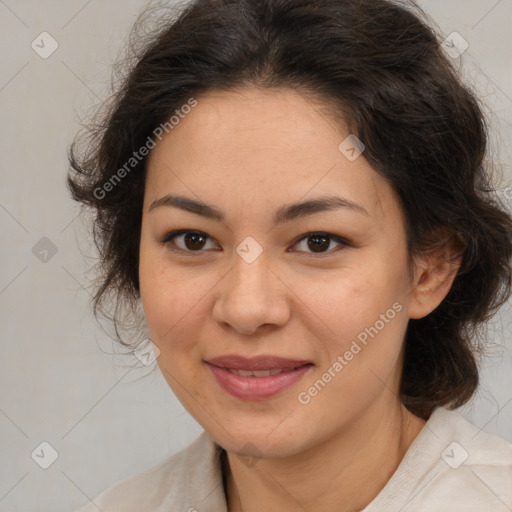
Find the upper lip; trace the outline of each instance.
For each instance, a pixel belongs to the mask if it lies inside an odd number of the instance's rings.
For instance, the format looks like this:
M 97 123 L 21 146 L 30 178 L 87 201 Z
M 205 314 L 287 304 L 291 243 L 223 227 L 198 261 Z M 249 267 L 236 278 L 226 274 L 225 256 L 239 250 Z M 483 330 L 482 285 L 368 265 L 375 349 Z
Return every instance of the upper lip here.
M 224 368 L 251 371 L 279 369 L 291 369 L 306 365 L 307 364 L 312 364 L 312 362 L 307 360 L 293 360 L 269 355 L 265 355 L 248 358 L 243 356 L 235 355 L 226 355 L 205 360 L 206 362 L 215 366 Z

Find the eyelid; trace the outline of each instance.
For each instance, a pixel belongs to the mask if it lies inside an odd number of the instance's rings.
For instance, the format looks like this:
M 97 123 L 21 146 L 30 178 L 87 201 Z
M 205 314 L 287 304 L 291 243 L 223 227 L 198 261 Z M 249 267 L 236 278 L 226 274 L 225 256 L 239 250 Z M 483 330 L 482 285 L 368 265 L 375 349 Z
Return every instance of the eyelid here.
M 326 236 L 332 241 L 340 244 L 340 247 L 317 253 L 304 251 L 297 251 L 302 254 L 312 255 L 319 258 L 329 256 L 343 249 L 343 248 L 353 246 L 349 241 L 342 237 L 329 232 L 321 231 L 311 231 L 301 235 L 300 235 L 292 245 L 292 248 L 304 240 L 311 237 L 315 235 Z
M 321 231 L 310 231 L 299 236 L 291 245 L 292 248 L 304 240 L 315 235 L 326 236 L 332 241 L 340 244 L 341 248 L 352 246 L 351 242 L 340 236 L 329 232 Z M 203 231 L 192 229 L 179 229 L 166 233 L 162 239 L 157 241 L 163 245 L 166 245 L 172 243 L 174 238 L 184 234 L 192 233 L 202 235 L 208 240 L 214 241 L 216 243 L 215 239 Z M 297 251 L 302 254 L 312 255 L 316 257 L 320 257 L 333 254 L 335 252 L 341 250 L 339 249 L 331 249 L 327 251 L 318 253 L 303 251 Z M 173 251 L 186 254 L 199 255 L 207 251 L 201 250 L 196 251 L 180 249 L 181 248 L 172 248 Z
M 166 233 L 162 239 L 158 240 L 158 242 L 165 246 L 165 245 L 172 244 L 174 239 L 175 238 L 184 234 L 192 233 L 197 234 L 203 236 L 208 240 L 215 241 L 211 236 L 204 232 L 199 230 L 191 229 L 178 229 Z M 184 254 L 196 255 L 200 255 L 207 251 L 201 250 L 196 251 L 186 250 L 182 249 L 173 247 L 172 251 Z

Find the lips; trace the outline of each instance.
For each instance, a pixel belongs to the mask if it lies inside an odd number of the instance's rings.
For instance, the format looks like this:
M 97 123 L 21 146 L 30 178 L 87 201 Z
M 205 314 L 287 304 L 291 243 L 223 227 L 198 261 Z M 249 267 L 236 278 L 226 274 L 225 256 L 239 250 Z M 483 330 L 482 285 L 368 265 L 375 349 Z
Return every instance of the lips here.
M 239 356 L 224 356 L 211 359 L 205 362 L 221 388 L 233 396 L 245 400 L 265 400 L 277 395 L 297 382 L 314 366 L 311 361 L 303 360 L 293 360 L 272 356 L 262 356 L 251 358 L 247 358 Z
M 281 373 L 292 371 L 295 368 L 289 369 L 283 369 L 275 368 L 277 369 L 258 370 L 254 371 L 237 369 L 226 368 L 230 373 L 244 377 L 266 377 L 280 374 Z
M 283 371 L 290 370 L 312 363 L 311 361 L 303 360 L 292 360 L 274 356 L 259 356 L 251 358 L 247 358 L 242 356 L 231 355 L 229 356 L 221 356 L 207 360 L 206 362 L 220 368 L 249 372 L 268 371 L 279 370 Z M 263 377 L 268 375 L 259 375 Z

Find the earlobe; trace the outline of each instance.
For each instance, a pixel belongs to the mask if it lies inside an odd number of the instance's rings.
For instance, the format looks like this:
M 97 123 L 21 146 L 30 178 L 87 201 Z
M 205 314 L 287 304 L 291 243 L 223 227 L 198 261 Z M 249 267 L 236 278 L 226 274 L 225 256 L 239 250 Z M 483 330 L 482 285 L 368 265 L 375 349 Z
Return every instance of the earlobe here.
M 419 319 L 426 316 L 439 306 L 448 293 L 460 268 L 462 260 L 461 242 L 457 239 L 451 239 L 452 243 L 443 245 L 442 247 L 416 260 L 414 277 L 408 312 L 409 319 Z

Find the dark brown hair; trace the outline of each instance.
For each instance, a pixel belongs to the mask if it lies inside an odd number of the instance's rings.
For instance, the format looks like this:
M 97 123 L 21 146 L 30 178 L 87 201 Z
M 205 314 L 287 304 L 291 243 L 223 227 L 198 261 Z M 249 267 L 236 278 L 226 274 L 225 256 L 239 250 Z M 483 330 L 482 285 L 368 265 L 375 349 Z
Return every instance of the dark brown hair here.
M 487 133 L 484 117 L 474 94 L 464 85 L 417 4 L 375 0 L 197 0 L 186 4 L 176 18 L 162 20 L 155 35 L 137 36 L 144 45 L 103 115 L 103 123 L 92 126 L 84 152 L 75 141 L 70 150 L 70 170 L 67 182 L 73 198 L 95 211 L 94 238 L 100 254 L 100 280 L 94 298 L 95 315 L 113 298 L 115 304 L 114 323 L 123 305 L 133 307 L 139 297 L 138 262 L 146 157 L 113 182 L 114 176 L 153 135 L 155 129 L 191 98 L 213 89 L 235 90 L 249 84 L 265 88 L 287 87 L 317 97 L 340 112 L 340 119 L 366 146 L 364 157 L 387 180 L 399 196 L 406 215 L 409 255 L 441 246 L 447 236 L 456 236 L 464 247 L 462 265 L 445 300 L 426 318 L 409 321 L 405 342 L 405 355 L 401 386 L 403 403 L 416 415 L 427 418 L 435 406 L 444 405 L 453 408 L 468 402 L 478 385 L 478 326 L 488 320 L 510 295 L 511 278 L 512 222 L 491 186 L 487 150 Z

